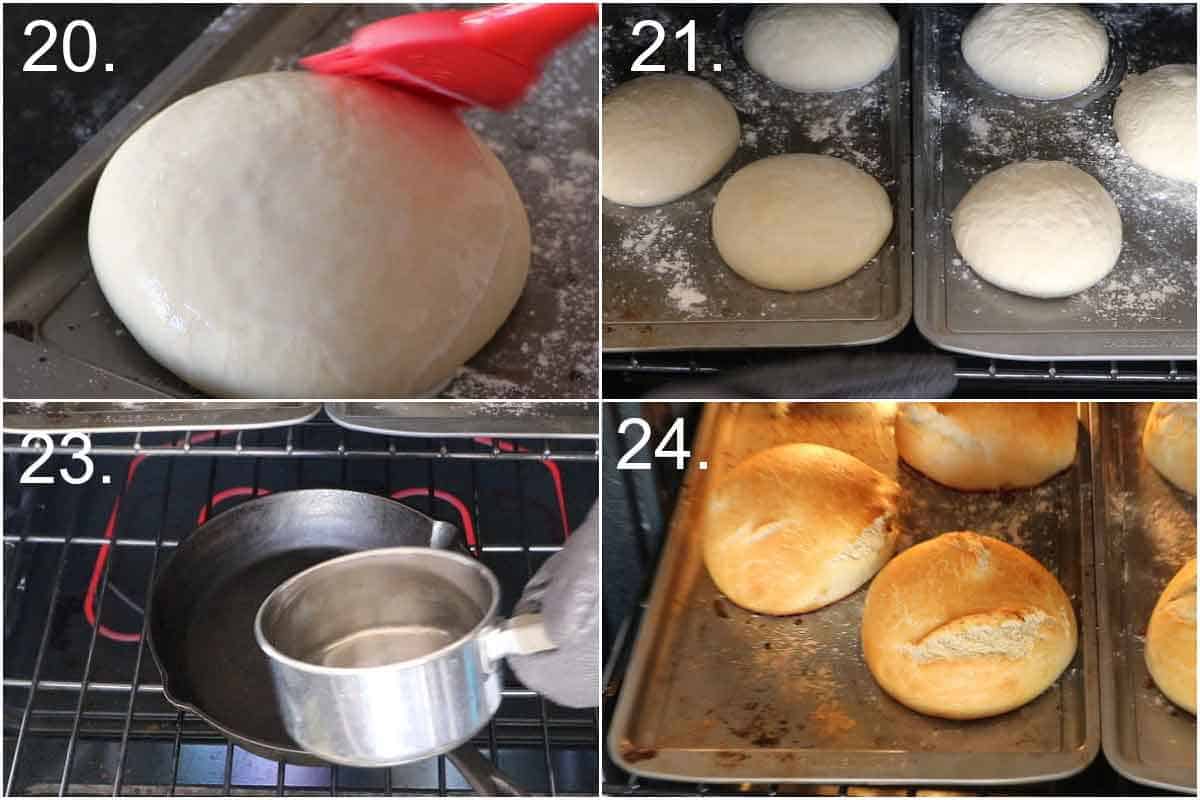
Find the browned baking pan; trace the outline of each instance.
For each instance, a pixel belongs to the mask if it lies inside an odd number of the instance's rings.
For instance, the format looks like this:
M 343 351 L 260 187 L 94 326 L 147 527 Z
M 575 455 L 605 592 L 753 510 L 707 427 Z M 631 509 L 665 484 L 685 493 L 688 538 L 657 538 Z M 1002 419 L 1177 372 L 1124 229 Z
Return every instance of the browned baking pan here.
M 898 462 L 894 445 L 894 403 L 870 404 L 795 404 L 785 408 L 779 404 L 712 404 L 705 409 L 639 633 L 610 726 L 608 750 L 621 768 L 646 777 L 689 782 L 791 782 L 841 784 L 1010 784 L 1058 779 L 1084 769 L 1099 752 L 1100 733 L 1091 519 L 1091 455 L 1088 435 L 1082 433 L 1074 465 L 1042 486 L 1021 491 L 964 493 L 940 486 Z M 951 530 L 972 529 L 1022 547 L 1059 578 L 1080 622 L 1080 644 L 1073 662 L 1047 692 L 1018 710 L 991 719 L 968 721 L 940 720 L 911 711 L 885 695 L 871 676 L 861 655 L 859 626 L 866 589 L 816 612 L 787 617 L 758 616 L 732 604 L 719 593 L 706 572 L 698 545 L 698 512 L 714 484 L 746 456 L 775 444 L 811 441 L 845 450 L 899 480 L 907 496 L 903 519 L 908 544 Z

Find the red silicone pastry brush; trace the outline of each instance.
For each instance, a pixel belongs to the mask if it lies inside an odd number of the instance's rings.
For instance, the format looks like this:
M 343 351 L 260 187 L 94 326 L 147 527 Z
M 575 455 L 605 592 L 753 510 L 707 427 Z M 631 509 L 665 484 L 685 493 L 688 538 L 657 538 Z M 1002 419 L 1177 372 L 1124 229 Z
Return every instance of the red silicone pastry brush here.
M 301 65 L 316 72 L 363 77 L 383 81 L 457 105 L 482 106 L 503 111 L 519 102 L 539 77 L 543 62 L 558 46 L 598 19 L 598 5 L 590 3 L 515 4 L 479 10 L 414 13 L 378 21 L 358 29 L 347 45 L 300 59 Z

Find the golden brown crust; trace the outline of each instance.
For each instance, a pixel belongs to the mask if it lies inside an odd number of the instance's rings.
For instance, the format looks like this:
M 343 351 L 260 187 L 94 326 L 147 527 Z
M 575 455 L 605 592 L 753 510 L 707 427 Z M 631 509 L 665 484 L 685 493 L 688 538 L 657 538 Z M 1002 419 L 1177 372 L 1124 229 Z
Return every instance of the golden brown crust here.
M 1196 403 L 1171 403 L 1155 402 L 1152 407 L 1146 421 L 1142 439 L 1144 453 L 1148 461 L 1161 475 L 1178 488 L 1195 495 L 1197 482 L 1196 441 Z
M 1174 703 L 1192 713 L 1196 714 L 1196 559 L 1192 559 L 1185 564 L 1164 589 L 1151 615 L 1146 636 L 1146 663 L 1151 676 L 1164 695 Z
M 951 532 L 926 541 L 898 555 L 878 573 L 867 594 L 862 626 L 862 641 L 867 664 L 878 683 L 894 699 L 919 712 L 952 719 L 973 719 L 1003 713 L 1029 702 L 1048 688 L 1072 660 L 1078 639 L 1074 611 L 1060 584 L 1041 564 L 1014 546 L 971 532 Z
M 756 612 L 778 615 L 800 613 L 827 605 L 857 590 L 893 554 L 898 531 L 897 504 L 899 485 L 852 456 L 838 450 L 814 444 L 788 444 L 757 453 L 739 464 L 710 494 L 702 534 L 704 561 L 716 586 L 734 602 Z
M 901 403 L 896 422 L 896 439 L 899 455 L 908 464 L 939 483 L 961 490 L 990 490 L 1031 487 L 1044 482 L 1074 462 L 1077 439 L 1076 409 L 1073 403 L 960 403 Z

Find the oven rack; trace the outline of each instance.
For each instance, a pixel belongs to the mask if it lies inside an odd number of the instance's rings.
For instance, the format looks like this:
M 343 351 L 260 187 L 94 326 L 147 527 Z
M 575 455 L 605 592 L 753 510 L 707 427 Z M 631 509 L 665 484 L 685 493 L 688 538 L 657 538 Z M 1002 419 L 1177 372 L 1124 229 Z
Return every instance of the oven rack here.
M 1082 387 L 1094 391 L 1128 394 L 1138 387 L 1149 392 L 1194 395 L 1197 379 L 1197 365 L 1195 361 L 1176 360 L 1154 361 L 1043 361 L 1022 361 L 955 355 L 955 373 L 963 393 L 977 391 L 1014 391 L 1023 383 L 1041 390 L 1077 391 Z M 673 353 L 636 354 L 632 353 L 609 353 L 604 356 L 603 369 L 607 379 L 606 396 L 623 397 L 622 385 L 642 386 L 691 377 L 711 377 L 726 371 L 758 363 L 759 356 L 746 353 L 713 354 Z
M 1134 362 L 1109 361 L 1091 362 L 1026 362 L 958 356 L 955 374 L 961 379 L 1014 380 L 1034 380 L 1072 382 L 1148 382 L 1197 383 L 1196 363 L 1188 361 Z M 656 354 L 650 357 L 627 354 L 613 355 L 606 355 L 604 368 L 606 372 L 657 375 L 714 375 L 741 365 L 718 359 L 697 360 L 694 356 L 674 357 L 668 354 Z
M 562 537 L 546 507 L 558 505 L 537 462 L 550 459 L 559 464 L 573 522 L 578 523 L 598 490 L 596 442 L 584 440 L 505 440 L 521 449 L 502 450 L 500 442 L 396 437 L 348 431 L 320 417 L 288 428 L 220 433 L 210 440 L 195 442 L 200 430 L 174 434 L 93 434 L 91 454 L 113 479 L 113 486 L 91 486 L 92 500 L 72 499 L 63 486 L 20 486 L 15 478 L 41 449 L 16 434 L 3 437 L 8 486 L 3 541 L 5 551 L 4 794 L 332 795 L 464 795 L 470 788 L 444 757 L 388 769 L 302 766 L 263 760 L 238 748 L 197 717 L 169 706 L 144 641 L 124 648 L 102 640 L 77 610 L 81 588 L 71 582 L 106 542 L 112 545 L 101 580 L 95 615 L 107 621 L 106 604 L 121 612 L 140 602 L 115 588 L 117 581 L 141 593 L 181 537 L 167 535 L 170 517 L 194 512 L 198 496 L 210 516 L 215 492 L 229 481 L 251 483 L 250 497 L 262 489 L 338 487 L 389 493 L 404 476 L 422 475 L 430 496 L 412 498 L 423 512 L 457 523 L 454 510 L 432 503 L 435 490 L 445 486 L 463 498 L 475 522 L 475 555 L 493 567 L 512 600 L 539 564 L 562 546 L 537 535 L 538 523 Z M 561 709 L 505 675 L 500 712 L 473 742 L 521 785 L 539 794 L 597 794 L 598 711 Z M 108 514 L 107 497 L 123 497 L 114 541 L 104 539 L 93 523 L 96 513 Z M 21 641 L 10 641 L 10 627 L 23 623 L 35 631 Z M 132 484 L 123 482 L 135 456 L 147 456 Z M 514 507 L 489 516 L 488 503 L 498 496 Z M 70 454 L 54 455 L 43 471 L 67 465 Z M 46 509 L 73 506 L 55 517 Z
M 416 448 L 397 445 L 397 439 L 408 443 L 415 440 L 406 437 L 378 435 L 379 439 L 386 440 L 386 448 L 357 448 L 346 445 L 347 437 L 355 434 L 329 422 L 313 421 L 285 428 L 283 443 L 265 446 L 245 444 L 245 439 L 257 432 L 242 430 L 231 433 L 233 440 L 227 443 L 193 444 L 193 438 L 201 431 L 185 430 L 178 444 L 171 442 L 144 442 L 149 437 L 162 438 L 162 434 L 135 433 L 128 444 L 103 443 L 103 439 L 116 438 L 117 434 L 100 434 L 90 451 L 93 455 L 132 456 L 273 458 L 278 457 L 324 459 L 394 458 L 403 459 L 479 461 L 597 461 L 598 454 L 594 447 L 586 449 L 564 449 L 560 440 L 537 439 L 541 449 L 533 450 L 528 447 L 530 440 L 522 440 L 526 446 L 526 451 L 505 451 L 497 444 L 466 450 L 453 450 L 447 439 L 434 439 L 438 446 L 430 448 Z M 304 447 L 296 431 L 301 428 L 319 430 L 342 431 L 341 439 L 332 447 Z M 6 434 L 4 454 L 36 455 L 42 451 L 42 446 L 17 444 L 24 438 L 16 434 Z

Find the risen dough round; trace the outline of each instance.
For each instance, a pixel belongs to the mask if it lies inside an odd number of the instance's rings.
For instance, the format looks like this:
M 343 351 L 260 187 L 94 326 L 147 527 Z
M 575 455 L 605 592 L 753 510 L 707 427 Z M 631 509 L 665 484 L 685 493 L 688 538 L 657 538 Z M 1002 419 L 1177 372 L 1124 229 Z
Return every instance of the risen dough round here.
M 1142 436 L 1143 451 L 1150 464 L 1173 485 L 1191 494 L 1196 495 L 1197 479 L 1197 458 L 1196 454 L 1197 416 L 1196 404 L 1189 402 L 1170 403 L 1158 402 L 1151 407 Z
M 1185 564 L 1164 589 L 1151 615 L 1146 633 L 1145 658 L 1148 670 L 1155 683 L 1168 699 L 1195 715 L 1196 710 L 1196 558 Z
M 1124 82 L 1113 112 L 1114 127 L 1121 145 L 1133 160 L 1150 171 L 1171 178 L 1193 182 L 1197 182 L 1197 156 L 1196 152 L 1197 118 L 1196 98 L 1197 82 L 1195 65 L 1174 64 L 1163 66 L 1129 78 Z
M 369 82 L 294 72 L 276 72 L 240 78 L 205 89 L 170 106 L 131 135 L 108 163 L 96 190 L 89 227 L 89 247 L 99 285 L 126 328 L 152 357 L 193 386 L 218 397 L 391 397 L 430 393 L 443 383 L 498 330 L 522 291 L 530 258 L 529 227 L 522 203 L 504 168 L 453 112 Z
M 986 82 L 1006 93 L 1036 99 L 1056 99 L 1076 94 L 1094 82 L 1108 64 L 1109 44 L 1106 29 L 1082 7 L 1071 5 L 1013 3 L 987 6 L 973 17 L 962 34 L 962 52 L 967 63 Z
M 954 212 L 952 234 L 960 254 L 981 278 L 1009 291 L 1040 298 L 1062 297 L 1080 292 L 1104 278 L 1115 267 L 1122 245 L 1122 223 L 1117 207 L 1105 189 L 1091 176 L 1067 162 L 1032 160 L 1010 164 L 985 176 L 967 192 Z
M 892 698 L 921 713 L 952 719 L 974 719 L 1000 714 L 1028 703 L 1047 689 L 1072 662 L 1078 639 L 1074 609 L 1060 584 L 1046 568 L 1016 547 L 972 532 L 951 532 L 921 543 L 893 558 L 876 577 L 867 594 L 862 621 L 862 640 L 865 660 L 876 681 Z
M 798 92 L 834 92 L 863 86 L 894 62 L 899 44 L 899 28 L 892 18 L 880 5 L 783 4 L 756 7 L 749 16 L 744 31 L 744 54 L 753 69 L 778 84 Z
M 699 78 L 676 75 L 654 75 L 637 78 L 622 85 L 603 99 L 602 188 L 604 196 L 617 203 L 633 206 L 652 206 L 672 201 L 697 189 L 715 175 L 734 153 L 739 142 L 740 130 L 736 111 L 720 91 Z
M 899 530 L 897 508 L 900 486 L 850 454 L 816 444 L 793 444 L 774 447 L 751 456 L 729 473 L 711 493 L 702 535 L 703 557 L 709 573 L 717 587 L 736 604 L 760 613 L 779 615 L 800 613 L 825 606 L 856 591 L 892 556 Z
M 845 161 L 824 155 L 786 154 L 759 160 L 738 171 L 725 183 L 717 197 L 712 216 L 714 242 L 724 260 L 736 273 L 760 287 L 788 291 L 808 290 L 824 287 L 845 279 L 874 257 L 886 240 L 892 226 L 892 208 L 886 192 L 872 176 Z

